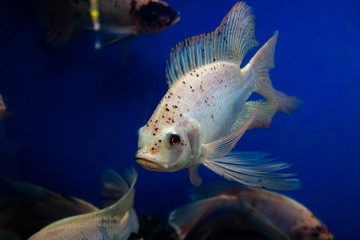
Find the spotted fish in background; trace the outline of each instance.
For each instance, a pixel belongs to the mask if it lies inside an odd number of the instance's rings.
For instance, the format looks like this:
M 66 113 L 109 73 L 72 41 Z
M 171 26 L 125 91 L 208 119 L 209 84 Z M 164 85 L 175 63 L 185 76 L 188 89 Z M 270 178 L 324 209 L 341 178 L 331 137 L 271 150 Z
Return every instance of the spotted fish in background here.
M 219 228 L 227 226 L 257 231 L 274 240 L 334 240 L 333 236 L 322 222 L 313 215 L 306 207 L 294 200 L 281 194 L 260 189 L 237 188 L 233 187 L 219 192 L 219 193 L 176 210 L 171 213 L 169 217 L 169 224 L 173 226 L 177 232 L 180 239 L 185 239 L 192 230 L 197 231 L 199 224 L 212 214 L 220 210 L 227 210 L 231 212 L 220 216 L 210 221 L 210 225 L 203 225 L 209 229 L 202 228 L 202 239 L 206 239 L 207 236 Z
M 276 189 L 293 189 L 299 187 L 299 179 L 286 179 L 292 174 L 282 174 L 273 172 L 289 167 L 286 163 L 271 162 L 274 159 L 264 159 L 268 154 L 253 152 L 242 153 L 236 152 L 229 153 L 247 129 L 269 127 L 272 118 L 276 111 L 291 113 L 299 106 L 300 102 L 296 97 L 290 97 L 274 89 L 268 74 L 269 69 L 274 67 L 274 55 L 277 33 L 261 48 L 244 68 L 240 69 L 242 60 L 249 50 L 257 45 L 254 34 L 254 18 L 249 8 L 242 1 L 234 6 L 214 32 L 191 37 L 180 43 L 172 50 L 166 71 L 166 76 L 169 89 L 157 107 L 147 124 L 139 129 L 138 150 L 135 157 L 138 164 L 148 170 L 168 172 L 172 172 L 188 168 L 191 182 L 198 187 L 202 181 L 198 176 L 197 171 L 198 165 L 203 165 L 225 178 L 251 186 Z M 253 101 L 246 101 L 253 92 L 261 94 L 267 100 Z
M 40 21 L 44 28 L 48 29 L 46 37 L 47 42 L 53 46 L 59 46 L 70 40 L 76 36 L 89 30 L 94 30 L 93 19 L 98 22 L 97 26 L 95 30 L 100 34 L 100 41 L 95 47 L 99 49 L 122 40 L 146 33 L 156 33 L 164 30 L 174 25 L 180 20 L 179 13 L 174 10 L 165 2 L 158 0 L 32 0 L 39 14 Z M 93 6 L 96 6 L 95 10 Z
M 112 178 L 116 177 L 121 184 L 121 188 L 125 194 L 114 204 L 98 211 L 63 219 L 53 223 L 38 232 L 28 239 L 31 240 L 53 240 L 57 239 L 70 240 L 83 240 L 81 239 L 95 240 L 99 239 L 108 240 L 112 239 L 127 240 L 131 233 L 137 233 L 139 228 L 138 220 L 135 211 L 132 207 L 133 205 L 135 192 L 134 187 L 137 178 L 137 174 L 134 170 L 129 174 L 130 188 L 128 185 L 121 177 L 114 173 Z

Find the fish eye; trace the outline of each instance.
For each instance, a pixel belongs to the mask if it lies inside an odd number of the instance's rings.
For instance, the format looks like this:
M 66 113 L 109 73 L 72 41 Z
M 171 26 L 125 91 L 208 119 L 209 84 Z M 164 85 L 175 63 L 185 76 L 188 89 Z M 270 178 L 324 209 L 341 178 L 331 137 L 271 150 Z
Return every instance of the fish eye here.
M 178 145 L 179 143 L 180 145 L 181 140 L 180 136 L 177 134 L 170 134 L 169 139 L 170 145 L 173 147 Z

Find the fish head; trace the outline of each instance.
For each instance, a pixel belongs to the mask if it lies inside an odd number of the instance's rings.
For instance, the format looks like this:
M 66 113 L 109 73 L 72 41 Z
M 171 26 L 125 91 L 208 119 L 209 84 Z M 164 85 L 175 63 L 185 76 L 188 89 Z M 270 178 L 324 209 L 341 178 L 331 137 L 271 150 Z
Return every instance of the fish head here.
M 153 33 L 160 32 L 176 24 L 180 19 L 179 12 L 174 10 L 165 2 L 153 0 L 154 1 L 149 1 L 145 3 L 138 7 L 134 7 L 131 15 L 134 23 L 137 28 L 139 33 Z
M 138 150 L 135 157 L 138 164 L 147 170 L 163 172 L 173 172 L 192 166 L 195 161 L 199 158 L 200 146 L 200 142 L 199 138 L 200 134 L 200 127 L 196 122 L 183 119 L 180 121 L 171 121 L 174 119 L 168 118 L 164 125 L 163 117 L 159 119 L 150 119 L 148 123 L 143 127 L 139 129 L 138 135 L 139 139 L 138 144 Z
M 334 238 L 332 234 L 323 223 L 321 223 L 313 214 L 311 219 L 293 227 L 292 230 L 294 237 L 295 240 L 333 240 Z

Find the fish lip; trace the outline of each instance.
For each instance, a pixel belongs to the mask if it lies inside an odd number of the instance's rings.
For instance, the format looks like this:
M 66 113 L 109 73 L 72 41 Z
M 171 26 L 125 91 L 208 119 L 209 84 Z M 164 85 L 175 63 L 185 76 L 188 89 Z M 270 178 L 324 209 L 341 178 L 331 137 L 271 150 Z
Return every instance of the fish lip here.
M 167 164 L 163 163 L 158 163 L 160 162 L 155 161 L 155 159 L 150 159 L 143 156 L 139 156 L 135 155 L 136 161 L 139 165 L 148 170 L 157 171 L 168 168 L 167 167 Z

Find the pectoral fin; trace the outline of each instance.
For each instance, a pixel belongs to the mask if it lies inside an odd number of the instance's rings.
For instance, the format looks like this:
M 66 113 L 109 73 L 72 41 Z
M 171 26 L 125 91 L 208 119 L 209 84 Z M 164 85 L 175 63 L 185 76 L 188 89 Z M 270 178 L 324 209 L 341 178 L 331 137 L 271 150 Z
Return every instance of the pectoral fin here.
M 202 179 L 199 177 L 198 172 L 198 167 L 200 166 L 196 165 L 198 166 L 193 166 L 188 168 L 189 177 L 191 182 L 194 186 L 199 187 L 201 185 Z
M 300 183 L 298 179 L 285 179 L 288 177 L 293 176 L 293 174 L 275 173 L 273 172 L 287 168 L 292 165 L 287 163 L 277 162 L 273 162 L 275 159 L 264 159 L 268 154 L 253 152 L 247 153 L 235 152 L 231 154 L 228 154 L 232 149 L 240 138 L 253 122 L 254 122 L 257 110 L 255 110 L 250 119 L 234 132 L 214 142 L 207 144 L 203 144 L 202 149 L 202 164 L 213 171 L 229 180 L 236 181 L 249 186 L 281 190 L 286 190 L 295 189 L 300 187 Z
M 95 44 L 95 48 L 96 50 L 100 50 L 105 48 L 109 46 L 118 42 L 123 41 L 124 43 L 124 48 L 131 48 L 131 46 L 135 38 L 135 35 L 130 33 L 119 34 L 113 35 L 115 34 L 109 34 L 101 32 L 98 32 L 97 35 L 96 43 Z

